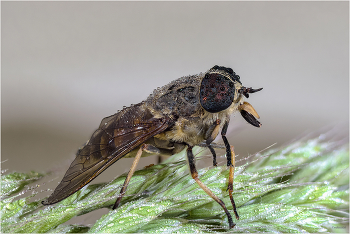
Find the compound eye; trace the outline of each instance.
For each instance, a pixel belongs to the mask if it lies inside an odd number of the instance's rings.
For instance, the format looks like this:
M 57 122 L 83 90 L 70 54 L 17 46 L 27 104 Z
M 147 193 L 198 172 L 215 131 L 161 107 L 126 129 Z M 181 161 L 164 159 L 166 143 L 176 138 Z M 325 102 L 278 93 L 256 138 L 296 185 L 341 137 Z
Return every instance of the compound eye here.
M 219 74 L 206 74 L 201 83 L 200 90 L 200 102 L 202 107 L 207 111 L 213 113 L 219 112 L 228 108 L 232 103 L 234 99 L 235 91 L 234 82 L 229 79 Z

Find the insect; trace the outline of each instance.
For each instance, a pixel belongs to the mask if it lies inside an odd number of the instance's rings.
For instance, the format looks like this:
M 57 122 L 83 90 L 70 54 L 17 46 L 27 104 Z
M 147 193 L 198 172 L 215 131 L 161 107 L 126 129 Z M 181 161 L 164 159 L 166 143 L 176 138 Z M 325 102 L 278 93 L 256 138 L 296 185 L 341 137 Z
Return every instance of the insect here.
M 223 201 L 217 196 L 204 184 L 200 181 L 195 165 L 195 159 L 192 151 L 193 147 L 197 145 L 209 148 L 213 156 L 213 166 L 217 165 L 213 141 L 220 131 L 226 150 L 227 165 L 229 169 L 228 191 L 236 219 L 240 219 L 232 196 L 235 159 L 234 152 L 226 137 L 230 116 L 234 112 L 239 111 L 246 121 L 256 127 L 260 127 L 259 116 L 255 110 L 249 103 L 244 101 L 244 97 L 248 98 L 250 93 L 254 93 L 262 89 L 255 89 L 243 87 L 240 78 L 232 69 L 216 65 L 205 73 L 183 77 L 173 81 L 163 87 L 155 89 L 151 95 L 144 101 L 138 104 L 127 107 L 116 113 L 103 119 L 98 128 L 92 135 L 89 141 L 78 151 L 74 160 L 61 181 L 54 191 L 42 204 L 47 205 L 56 203 L 68 197 L 82 188 L 115 162 L 124 157 L 135 157 L 134 161 L 122 187 L 119 195 L 112 209 L 118 208 L 141 156 L 157 155 L 172 155 L 182 151 L 186 148 L 190 172 L 192 177 L 201 188 L 223 208 L 228 218 L 229 228 L 233 228 L 235 225 L 230 214 Z

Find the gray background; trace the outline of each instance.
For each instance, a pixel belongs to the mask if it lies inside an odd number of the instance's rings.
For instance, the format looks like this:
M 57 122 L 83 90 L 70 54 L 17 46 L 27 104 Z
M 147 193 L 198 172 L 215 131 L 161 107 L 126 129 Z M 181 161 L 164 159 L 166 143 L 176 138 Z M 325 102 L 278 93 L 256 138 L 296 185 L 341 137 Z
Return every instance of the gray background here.
M 241 76 L 241 80 L 245 86 L 257 88 L 264 87 L 263 91 L 251 95 L 248 101 L 253 105 L 261 117 L 262 127 L 258 129 L 246 123 L 238 113 L 232 118 L 229 133 L 229 140 L 234 146 L 239 156 L 248 156 L 276 142 L 277 146 L 325 127 L 340 126 L 337 130 L 346 137 L 348 133 L 349 105 L 349 2 L 2 2 L 2 33 L 1 136 L 2 168 L 23 172 L 33 170 L 42 171 L 55 170 L 57 176 L 51 187 L 57 184 L 72 160 L 77 149 L 89 139 L 103 117 L 110 115 L 126 106 L 142 101 L 156 88 L 182 76 L 204 72 L 216 64 L 231 67 Z M 100 180 L 107 181 L 128 170 L 132 159 L 123 159 L 102 174 Z M 141 160 L 140 167 L 156 162 L 156 157 Z M 199 168 L 206 165 L 198 162 Z

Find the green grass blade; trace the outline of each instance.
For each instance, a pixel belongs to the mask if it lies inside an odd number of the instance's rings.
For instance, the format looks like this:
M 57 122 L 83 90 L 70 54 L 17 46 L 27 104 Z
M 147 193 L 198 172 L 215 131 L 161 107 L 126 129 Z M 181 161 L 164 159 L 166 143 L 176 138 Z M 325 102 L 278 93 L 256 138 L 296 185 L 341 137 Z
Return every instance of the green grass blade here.
M 280 233 L 293 232 L 345 232 L 348 225 L 349 203 L 349 147 L 335 142 L 323 142 L 318 139 L 296 142 L 283 148 L 255 155 L 251 158 L 251 162 L 236 168 L 234 183 L 234 197 L 241 220 L 235 220 L 236 226 L 229 231 L 227 218 L 221 207 L 214 201 L 197 185 L 189 174 L 189 170 L 185 160 L 185 152 L 173 156 L 161 164 L 137 171 L 132 178 L 126 194 L 117 210 L 111 210 L 90 226 L 65 224 L 66 221 L 101 208 L 110 208 L 115 202 L 126 175 L 120 176 L 109 183 L 93 184 L 85 187 L 71 196 L 55 205 L 42 207 L 39 199 L 32 201 L 37 194 L 31 194 L 23 198 L 18 197 L 28 188 L 28 184 L 37 181 L 41 174 L 10 174 L 2 177 L 1 223 L 3 232 L 95 232 L 104 233 L 117 232 L 121 233 L 150 232 L 253 232 L 276 232 Z M 228 172 L 226 166 L 205 168 L 198 170 L 201 181 L 223 200 L 233 215 L 232 208 L 227 192 Z M 201 155 L 197 155 L 197 160 L 200 160 Z

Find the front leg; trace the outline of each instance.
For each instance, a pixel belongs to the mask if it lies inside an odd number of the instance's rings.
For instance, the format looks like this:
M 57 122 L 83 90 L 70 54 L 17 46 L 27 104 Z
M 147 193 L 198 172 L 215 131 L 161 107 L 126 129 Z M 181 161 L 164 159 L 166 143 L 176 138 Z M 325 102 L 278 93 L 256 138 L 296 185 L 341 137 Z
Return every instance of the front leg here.
M 207 132 L 206 139 L 206 147 L 208 147 L 211 152 L 213 156 L 213 166 L 217 166 L 216 155 L 216 153 L 212 146 L 210 145 L 215 139 L 219 133 L 220 129 L 220 125 L 221 121 L 220 119 L 217 119 L 215 123 L 211 126 Z
M 231 147 L 226 137 L 226 135 L 229 123 L 229 121 L 228 119 L 225 123 L 221 132 L 222 138 L 224 142 L 226 149 L 227 165 L 229 168 L 229 178 L 228 187 L 229 195 L 237 221 L 239 218 L 239 217 L 234 200 L 232 195 L 233 191 L 234 168 L 235 166 L 235 154 L 233 148 L 233 146 Z

